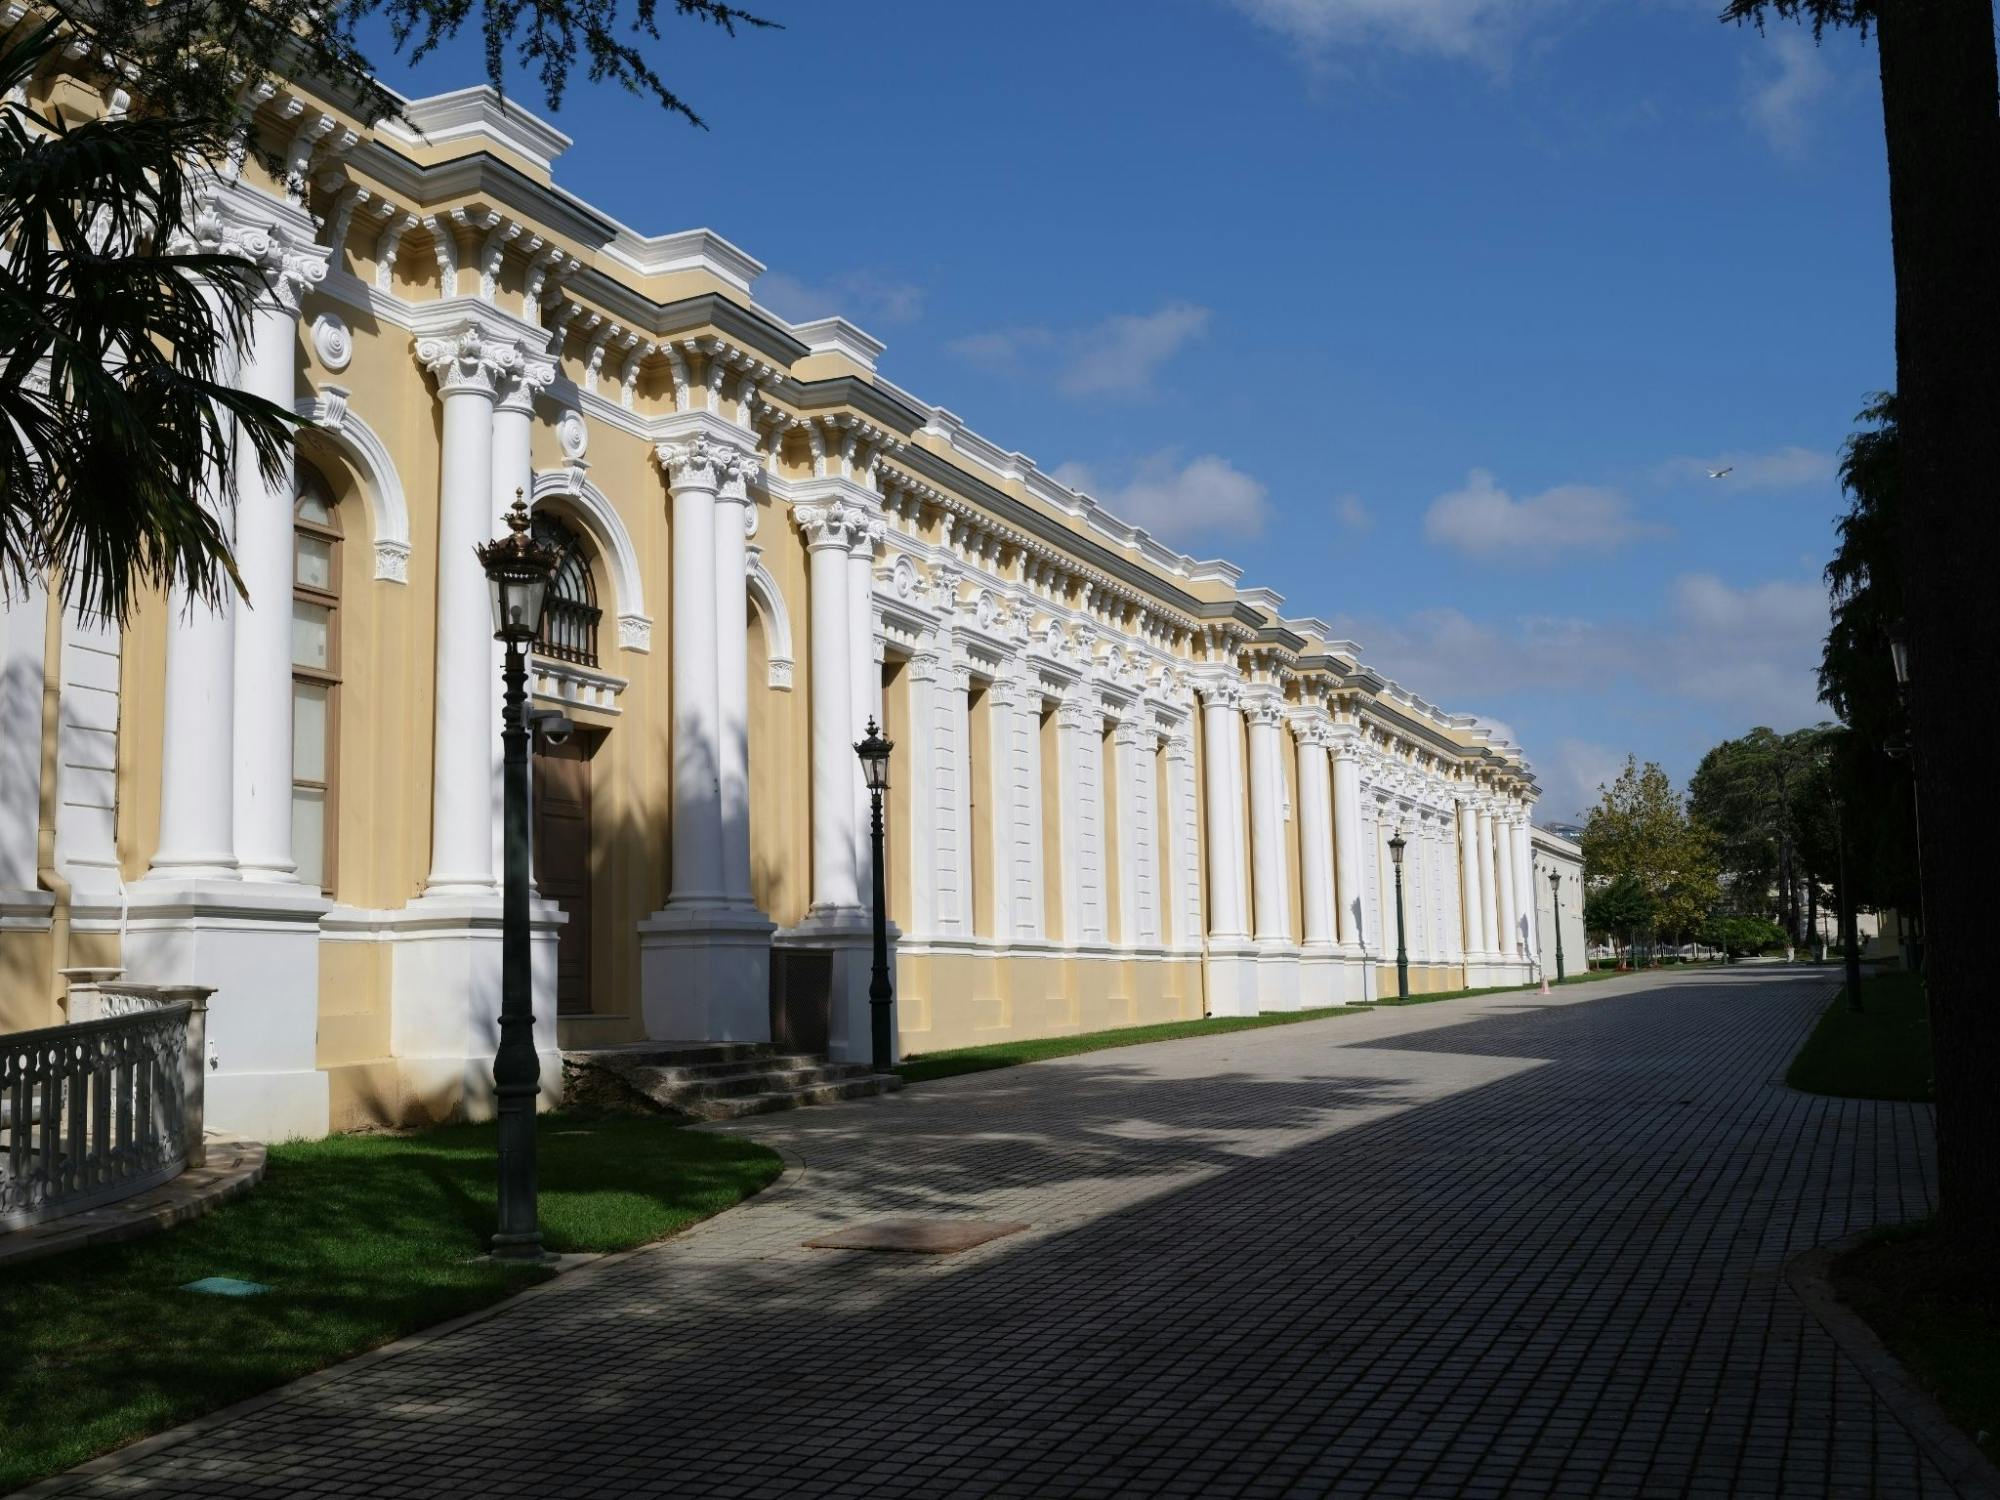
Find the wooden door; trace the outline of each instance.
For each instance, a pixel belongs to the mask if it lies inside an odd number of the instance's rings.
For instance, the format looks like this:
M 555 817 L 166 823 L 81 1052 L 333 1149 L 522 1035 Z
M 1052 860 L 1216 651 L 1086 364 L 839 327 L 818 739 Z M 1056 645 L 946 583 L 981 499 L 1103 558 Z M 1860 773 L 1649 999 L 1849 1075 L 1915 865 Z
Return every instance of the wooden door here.
M 533 760 L 534 819 L 533 842 L 534 877 L 541 897 L 562 907 L 569 920 L 559 929 L 556 985 L 559 1013 L 588 1012 L 591 1008 L 591 751 L 594 747 L 578 732 L 562 745 L 537 747 Z

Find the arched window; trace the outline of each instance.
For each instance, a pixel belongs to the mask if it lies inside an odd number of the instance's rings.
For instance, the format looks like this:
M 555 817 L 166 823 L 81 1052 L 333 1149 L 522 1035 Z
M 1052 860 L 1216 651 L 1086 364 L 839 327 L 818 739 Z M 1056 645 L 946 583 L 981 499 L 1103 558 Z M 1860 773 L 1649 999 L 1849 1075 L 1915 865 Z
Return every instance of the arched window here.
M 341 528 L 330 488 L 317 472 L 301 462 L 297 471 L 298 493 L 295 502 L 295 586 L 292 610 L 293 726 L 292 844 L 299 880 L 331 892 L 334 880 L 337 738 L 340 674 Z
M 557 551 L 559 558 L 545 606 L 541 630 L 535 646 L 536 653 L 552 659 L 593 667 L 597 665 L 597 628 L 601 616 L 589 563 L 580 535 L 553 515 L 538 512 L 533 519 L 532 534 L 535 540 Z

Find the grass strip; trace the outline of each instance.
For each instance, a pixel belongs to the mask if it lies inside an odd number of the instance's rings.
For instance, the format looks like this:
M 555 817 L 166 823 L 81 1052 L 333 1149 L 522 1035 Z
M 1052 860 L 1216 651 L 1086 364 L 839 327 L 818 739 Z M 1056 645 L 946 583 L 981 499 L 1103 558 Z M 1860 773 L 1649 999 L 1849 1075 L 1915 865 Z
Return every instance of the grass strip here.
M 1269 1012 L 1248 1016 L 1210 1017 L 1109 1029 L 1073 1035 L 1015 1040 L 921 1054 L 906 1058 L 897 1069 L 906 1083 L 918 1083 L 1101 1050 L 1335 1018 L 1385 1007 L 1423 1004 L 1509 992 L 1522 993 L 1532 986 L 1505 986 L 1440 992 L 1292 1012 Z M 1561 982 L 1568 986 L 1617 976 L 1612 970 L 1570 976 Z
M 351 1135 L 272 1146 L 264 1184 L 199 1220 L 146 1239 L 72 1253 L 0 1273 L 0 1321 L 8 1351 L 0 1363 L 0 1492 L 493 1302 L 549 1276 L 550 1271 L 481 1260 L 496 1211 L 495 1128 L 461 1123 L 398 1135 Z M 563 1252 L 621 1250 L 660 1238 L 733 1205 L 773 1181 L 783 1169 L 777 1154 L 739 1137 L 685 1131 L 663 1121 L 543 1115 L 538 1122 L 539 1204 L 546 1245 Z M 266 1284 L 269 1294 L 237 1298 L 184 1292 L 183 1284 L 213 1275 Z
M 1861 1012 L 1850 1008 L 1845 988 L 1830 1004 L 1787 1071 L 1786 1084 L 1804 1092 L 1837 1097 L 1918 1102 L 1933 1101 L 1933 1065 L 1928 1011 L 1919 975 L 1893 970 L 1863 979 Z
M 1933 1221 L 1886 1230 L 1835 1260 L 1830 1278 L 1838 1296 L 1867 1322 L 1919 1386 L 1933 1396 L 1951 1421 L 1975 1440 L 1989 1460 L 2000 1453 L 2000 1294 L 1988 1265 L 1981 1266 L 1953 1253 Z

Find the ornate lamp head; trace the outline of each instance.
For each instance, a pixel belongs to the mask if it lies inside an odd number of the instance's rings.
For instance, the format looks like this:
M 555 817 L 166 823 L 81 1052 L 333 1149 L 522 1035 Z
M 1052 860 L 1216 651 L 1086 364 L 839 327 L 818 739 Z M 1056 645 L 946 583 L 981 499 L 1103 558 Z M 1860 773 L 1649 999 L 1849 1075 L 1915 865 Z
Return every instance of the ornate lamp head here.
M 509 533 L 475 549 L 490 584 L 496 638 L 515 644 L 525 644 L 539 634 L 547 591 L 559 558 L 557 551 L 535 540 L 530 533 L 531 517 L 522 490 L 517 488 L 515 500 L 506 517 Z
M 882 736 L 872 716 L 868 721 L 866 738 L 853 747 L 861 762 L 867 787 L 874 793 L 887 792 L 889 785 L 888 774 L 890 755 L 894 747 L 893 742 Z

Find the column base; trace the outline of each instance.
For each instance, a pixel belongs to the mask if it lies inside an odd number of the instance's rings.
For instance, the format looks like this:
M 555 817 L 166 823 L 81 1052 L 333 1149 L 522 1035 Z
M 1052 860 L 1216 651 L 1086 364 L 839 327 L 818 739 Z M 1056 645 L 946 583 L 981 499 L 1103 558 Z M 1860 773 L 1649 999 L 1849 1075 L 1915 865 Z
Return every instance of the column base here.
M 1204 982 L 1207 1014 L 1211 1016 L 1247 1016 L 1256 1014 L 1258 1009 L 1258 956 L 1255 944 L 1245 938 L 1211 939 L 1204 957 Z
M 678 906 L 672 902 L 639 924 L 641 1006 L 648 1039 L 729 1042 L 766 1042 L 770 1040 L 770 951 L 775 925 L 756 907 L 690 903 Z
M 204 1115 L 209 1127 L 268 1141 L 325 1136 L 329 1128 L 329 1083 L 317 1065 L 320 919 L 331 905 L 318 890 L 294 882 L 180 881 L 157 875 L 129 886 L 122 954 L 127 979 L 143 983 L 212 986 L 208 1012 Z M 76 907 L 71 916 L 85 920 L 105 914 Z
M 499 1040 L 502 966 L 502 903 L 498 896 L 455 898 L 426 895 L 395 911 L 336 910 L 327 920 L 328 933 L 350 940 L 371 938 L 393 944 L 390 959 L 390 1049 L 401 1094 L 390 1114 L 399 1119 L 492 1119 L 497 1105 L 492 1071 Z M 555 994 L 557 928 L 568 918 L 553 902 L 530 901 L 530 962 L 534 1041 L 540 1064 L 539 1108 L 552 1108 L 560 1099 L 562 1087 Z
M 1299 1005 L 1301 1009 L 1319 1009 L 1343 1004 L 1343 961 L 1338 951 L 1332 944 L 1312 944 L 1302 949 L 1299 956 Z
M 869 991 L 872 981 L 873 957 L 872 916 L 862 907 L 813 908 L 799 924 L 775 934 L 774 946 L 826 952 L 832 967 L 829 985 L 828 1054 L 833 1061 L 869 1064 L 873 1062 L 873 1023 Z M 892 991 L 900 997 L 897 964 L 897 932 L 890 928 L 888 961 Z M 892 1011 L 890 1034 L 891 1065 L 900 1057 L 900 1007 Z
M 1300 954 L 1298 950 L 1285 940 L 1267 940 L 1258 944 L 1256 963 L 1259 1010 L 1265 1012 L 1295 1012 L 1301 1008 Z

